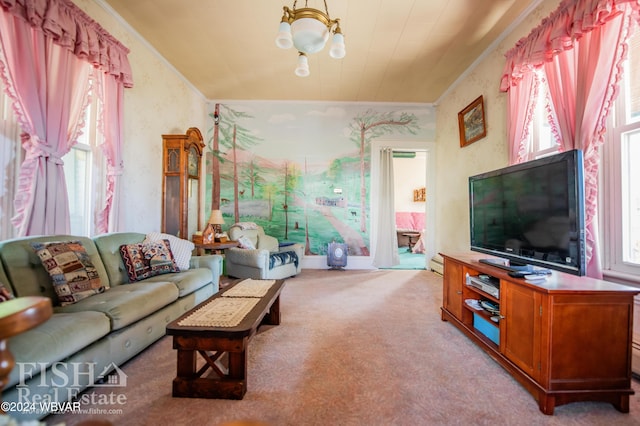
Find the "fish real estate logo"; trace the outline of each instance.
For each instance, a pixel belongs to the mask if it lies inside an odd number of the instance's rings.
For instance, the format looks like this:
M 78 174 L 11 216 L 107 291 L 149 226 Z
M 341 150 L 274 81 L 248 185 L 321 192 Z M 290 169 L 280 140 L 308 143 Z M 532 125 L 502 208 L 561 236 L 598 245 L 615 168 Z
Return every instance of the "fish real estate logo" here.
M 57 362 L 52 364 L 35 362 L 18 362 L 15 367 L 19 372 L 20 382 L 16 385 L 17 395 L 17 401 L 2 401 L 2 408 L 8 413 L 14 412 L 27 413 L 53 413 L 76 412 L 95 414 L 117 413 L 118 409 L 107 410 L 102 408 L 108 406 L 122 407 L 127 401 L 127 397 L 121 390 L 127 386 L 127 374 L 114 363 L 110 363 L 99 370 L 97 363 L 89 362 Z M 100 388 L 111 388 L 107 391 L 79 393 L 87 387 Z

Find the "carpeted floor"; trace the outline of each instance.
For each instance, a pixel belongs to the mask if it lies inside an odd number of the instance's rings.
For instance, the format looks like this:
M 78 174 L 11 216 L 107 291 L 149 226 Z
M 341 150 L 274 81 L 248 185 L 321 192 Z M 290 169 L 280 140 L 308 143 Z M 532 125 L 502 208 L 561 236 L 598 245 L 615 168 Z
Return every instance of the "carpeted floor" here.
M 413 253 L 409 250 L 407 246 L 403 246 L 398 248 L 398 253 L 400 262 L 399 265 L 394 266 L 390 268 L 386 268 L 384 269 L 400 270 L 425 269 L 426 261 L 425 254 L 421 253 Z
M 238 420 L 255 420 L 271 425 L 608 425 L 640 425 L 640 396 L 631 396 L 631 414 L 622 414 L 606 403 L 576 403 L 557 407 L 554 416 L 542 415 L 534 398 L 495 362 L 449 323 L 441 321 L 439 308 L 442 302 L 442 278 L 425 270 L 345 271 L 305 270 L 296 278 L 287 280 L 281 299 L 282 324 L 261 329 L 250 343 L 248 365 L 248 391 L 242 401 L 171 398 L 171 382 L 175 374 L 176 355 L 169 338 L 164 338 L 122 367 L 127 376 L 127 386 L 121 389 L 126 399 L 123 404 L 95 407 L 105 409 L 123 409 L 119 414 L 52 416 L 46 420 L 52 425 L 62 421 L 70 425 L 92 418 L 108 419 L 115 425 L 219 425 Z M 88 393 L 95 401 L 114 390 L 110 388 L 98 388 Z

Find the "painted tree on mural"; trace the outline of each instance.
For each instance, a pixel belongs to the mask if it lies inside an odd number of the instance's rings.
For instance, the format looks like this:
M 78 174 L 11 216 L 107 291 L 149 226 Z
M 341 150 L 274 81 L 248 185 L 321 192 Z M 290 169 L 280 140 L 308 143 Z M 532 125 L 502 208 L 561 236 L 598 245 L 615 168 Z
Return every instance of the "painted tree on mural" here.
M 210 115 L 214 121 L 214 144 L 218 137 L 218 132 L 222 136 L 219 140 L 219 145 L 227 149 L 223 152 L 219 147 L 213 146 L 214 156 L 221 162 L 231 159 L 233 167 L 233 174 L 231 177 L 233 183 L 234 203 L 234 221 L 239 222 L 239 191 L 238 189 L 239 177 L 238 151 L 248 151 L 252 147 L 259 143 L 261 139 L 252 134 L 250 130 L 245 127 L 241 124 L 243 120 L 254 118 L 245 112 L 237 111 L 222 104 L 216 104 L 216 110 L 218 113 L 217 124 L 214 115 Z M 217 194 L 217 203 L 218 209 L 220 204 L 220 195 L 219 190 L 221 177 L 219 167 L 214 167 L 213 174 L 213 188 L 218 187 Z M 212 199 L 212 206 L 216 203 L 216 199 Z
M 283 175 L 284 179 L 283 183 L 284 189 L 283 193 L 284 199 L 282 206 L 285 214 L 285 231 L 284 240 L 288 239 L 289 219 L 289 203 L 294 201 L 301 179 L 301 174 L 296 164 L 285 161 L 283 165 Z
M 256 195 L 256 189 L 260 188 L 264 184 L 265 180 L 263 176 L 267 173 L 267 170 L 259 165 L 257 161 L 253 157 L 246 165 L 241 174 L 245 186 L 250 188 L 250 194 L 248 194 L 252 200 Z
M 350 124 L 351 135 L 350 139 L 359 146 L 360 166 L 360 205 L 361 209 L 360 220 L 361 225 L 360 228 L 361 232 L 366 232 L 366 194 L 365 171 L 365 154 L 370 148 L 371 141 L 379 137 L 397 132 L 403 134 L 417 134 L 420 129 L 415 115 L 410 113 L 402 112 L 377 112 L 370 109 L 355 117 Z

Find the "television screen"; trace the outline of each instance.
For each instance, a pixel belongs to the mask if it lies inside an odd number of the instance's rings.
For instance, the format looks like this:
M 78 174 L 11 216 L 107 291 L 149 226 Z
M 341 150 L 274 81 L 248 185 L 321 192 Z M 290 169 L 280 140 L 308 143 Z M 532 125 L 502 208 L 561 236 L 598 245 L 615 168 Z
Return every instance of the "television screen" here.
M 585 272 L 584 195 L 582 151 L 573 150 L 477 175 L 469 178 L 471 249 L 503 258 L 509 261 L 505 266 L 532 265 L 580 275 Z

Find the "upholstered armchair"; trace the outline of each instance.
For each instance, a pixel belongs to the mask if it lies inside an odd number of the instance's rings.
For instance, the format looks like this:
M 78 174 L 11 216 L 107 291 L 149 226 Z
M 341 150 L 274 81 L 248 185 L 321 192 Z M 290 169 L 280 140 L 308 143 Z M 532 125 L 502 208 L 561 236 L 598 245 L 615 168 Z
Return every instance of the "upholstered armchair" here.
M 238 241 L 241 246 L 227 249 L 225 253 L 226 273 L 229 277 L 260 279 L 282 279 L 295 276 L 301 271 L 301 264 L 304 253 L 304 246 L 300 244 L 291 244 L 281 247 L 276 237 L 266 235 L 263 228 L 252 223 L 240 223 L 232 226 L 228 231 L 229 238 L 234 241 Z

